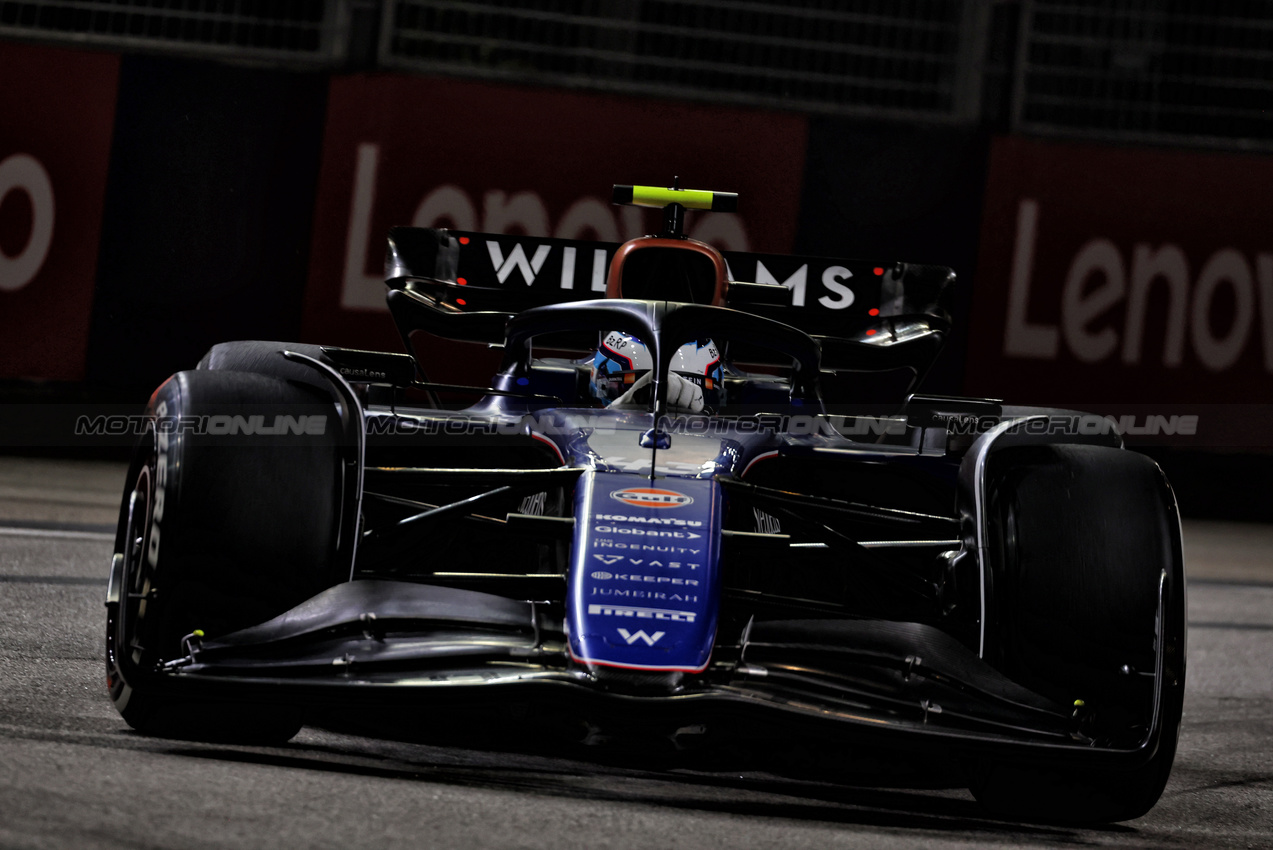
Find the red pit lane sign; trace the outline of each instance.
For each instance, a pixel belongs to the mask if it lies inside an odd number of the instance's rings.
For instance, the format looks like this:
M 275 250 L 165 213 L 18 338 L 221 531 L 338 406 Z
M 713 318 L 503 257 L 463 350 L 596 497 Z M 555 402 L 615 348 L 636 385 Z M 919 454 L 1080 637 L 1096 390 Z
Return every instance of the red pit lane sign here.
M 626 504 L 638 507 L 663 508 L 683 507 L 693 503 L 693 497 L 679 492 L 665 489 L 649 488 L 627 488 L 610 493 L 610 497 Z

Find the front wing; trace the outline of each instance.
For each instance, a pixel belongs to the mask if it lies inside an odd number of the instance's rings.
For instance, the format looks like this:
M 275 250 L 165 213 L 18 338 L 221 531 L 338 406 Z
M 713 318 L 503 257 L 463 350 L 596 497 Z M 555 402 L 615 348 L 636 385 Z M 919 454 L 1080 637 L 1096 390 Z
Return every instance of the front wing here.
M 571 660 L 559 602 L 525 602 L 472 590 L 399 581 L 359 580 L 337 585 L 268 622 L 205 642 L 191 638 L 187 655 L 152 671 L 127 671 L 147 680 L 147 687 L 183 699 L 279 702 L 311 705 L 438 706 L 541 704 L 551 710 L 626 720 L 733 725 L 777 734 L 804 731 L 823 739 L 911 750 L 1027 758 L 1033 761 L 1133 769 L 1152 758 L 1162 736 L 1163 707 L 1155 704 L 1152 726 L 1135 746 L 1105 747 L 1085 735 L 1080 716 L 1004 678 L 952 638 L 924 624 L 881 621 L 792 620 L 752 625 L 735 646 L 716 645 L 711 663 L 700 676 L 606 677 L 604 669 L 589 671 Z M 1159 651 L 1157 674 L 1161 677 L 1164 659 Z

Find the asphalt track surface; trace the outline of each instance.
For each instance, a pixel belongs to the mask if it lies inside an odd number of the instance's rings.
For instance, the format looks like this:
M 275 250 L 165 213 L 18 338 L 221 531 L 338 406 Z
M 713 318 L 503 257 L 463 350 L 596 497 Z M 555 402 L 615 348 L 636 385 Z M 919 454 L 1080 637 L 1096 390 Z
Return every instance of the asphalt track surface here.
M 102 643 L 104 582 L 124 468 L 114 464 L 0 458 L 0 848 L 203 847 L 654 848 L 958 848 L 991 847 L 1273 848 L 1273 527 L 1193 522 L 1184 527 L 1189 584 L 1189 668 L 1183 735 L 1172 778 L 1159 805 L 1142 819 L 1095 830 L 1032 826 L 988 819 L 963 789 L 931 789 L 918 782 L 856 780 L 851 786 L 763 773 L 653 763 L 638 756 L 584 758 L 577 751 L 428 743 L 408 735 L 361 734 L 309 726 L 284 747 L 219 746 L 147 738 L 130 731 L 111 707 L 104 688 Z

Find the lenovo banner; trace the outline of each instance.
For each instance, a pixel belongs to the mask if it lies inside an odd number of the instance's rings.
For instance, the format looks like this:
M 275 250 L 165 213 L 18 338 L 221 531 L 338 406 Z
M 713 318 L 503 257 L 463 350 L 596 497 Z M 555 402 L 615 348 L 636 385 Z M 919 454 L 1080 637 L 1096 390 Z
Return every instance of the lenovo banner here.
M 304 318 L 304 338 L 315 342 L 396 349 L 401 347 L 384 306 L 383 263 L 388 229 L 396 225 L 448 227 L 460 230 L 618 242 L 659 229 L 658 214 L 609 203 L 614 183 L 671 186 L 679 176 L 681 187 L 738 192 L 739 213 L 690 213 L 687 234 L 727 250 L 783 252 L 793 249 L 807 134 L 806 119 L 792 115 L 452 80 L 377 74 L 334 78 L 331 85 Z
M 1149 404 L 1165 417 L 1182 403 L 1235 405 L 1273 400 L 1273 226 L 1273 157 L 1127 149 L 1047 143 L 1019 138 L 998 138 L 993 145 L 973 306 L 966 390 L 1021 401 L 1079 406 Z
M 0 378 L 76 380 L 83 378 L 119 74 L 118 56 L 8 43 L 0 51 L 0 173 Z

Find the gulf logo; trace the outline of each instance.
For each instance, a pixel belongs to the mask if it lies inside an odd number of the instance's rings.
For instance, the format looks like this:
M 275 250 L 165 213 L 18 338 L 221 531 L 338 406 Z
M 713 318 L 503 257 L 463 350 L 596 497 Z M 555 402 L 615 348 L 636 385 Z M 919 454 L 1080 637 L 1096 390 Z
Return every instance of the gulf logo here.
M 667 508 L 681 507 L 691 504 L 694 499 L 690 496 L 673 490 L 650 488 L 627 488 L 610 493 L 610 497 L 626 504 L 638 507 Z

